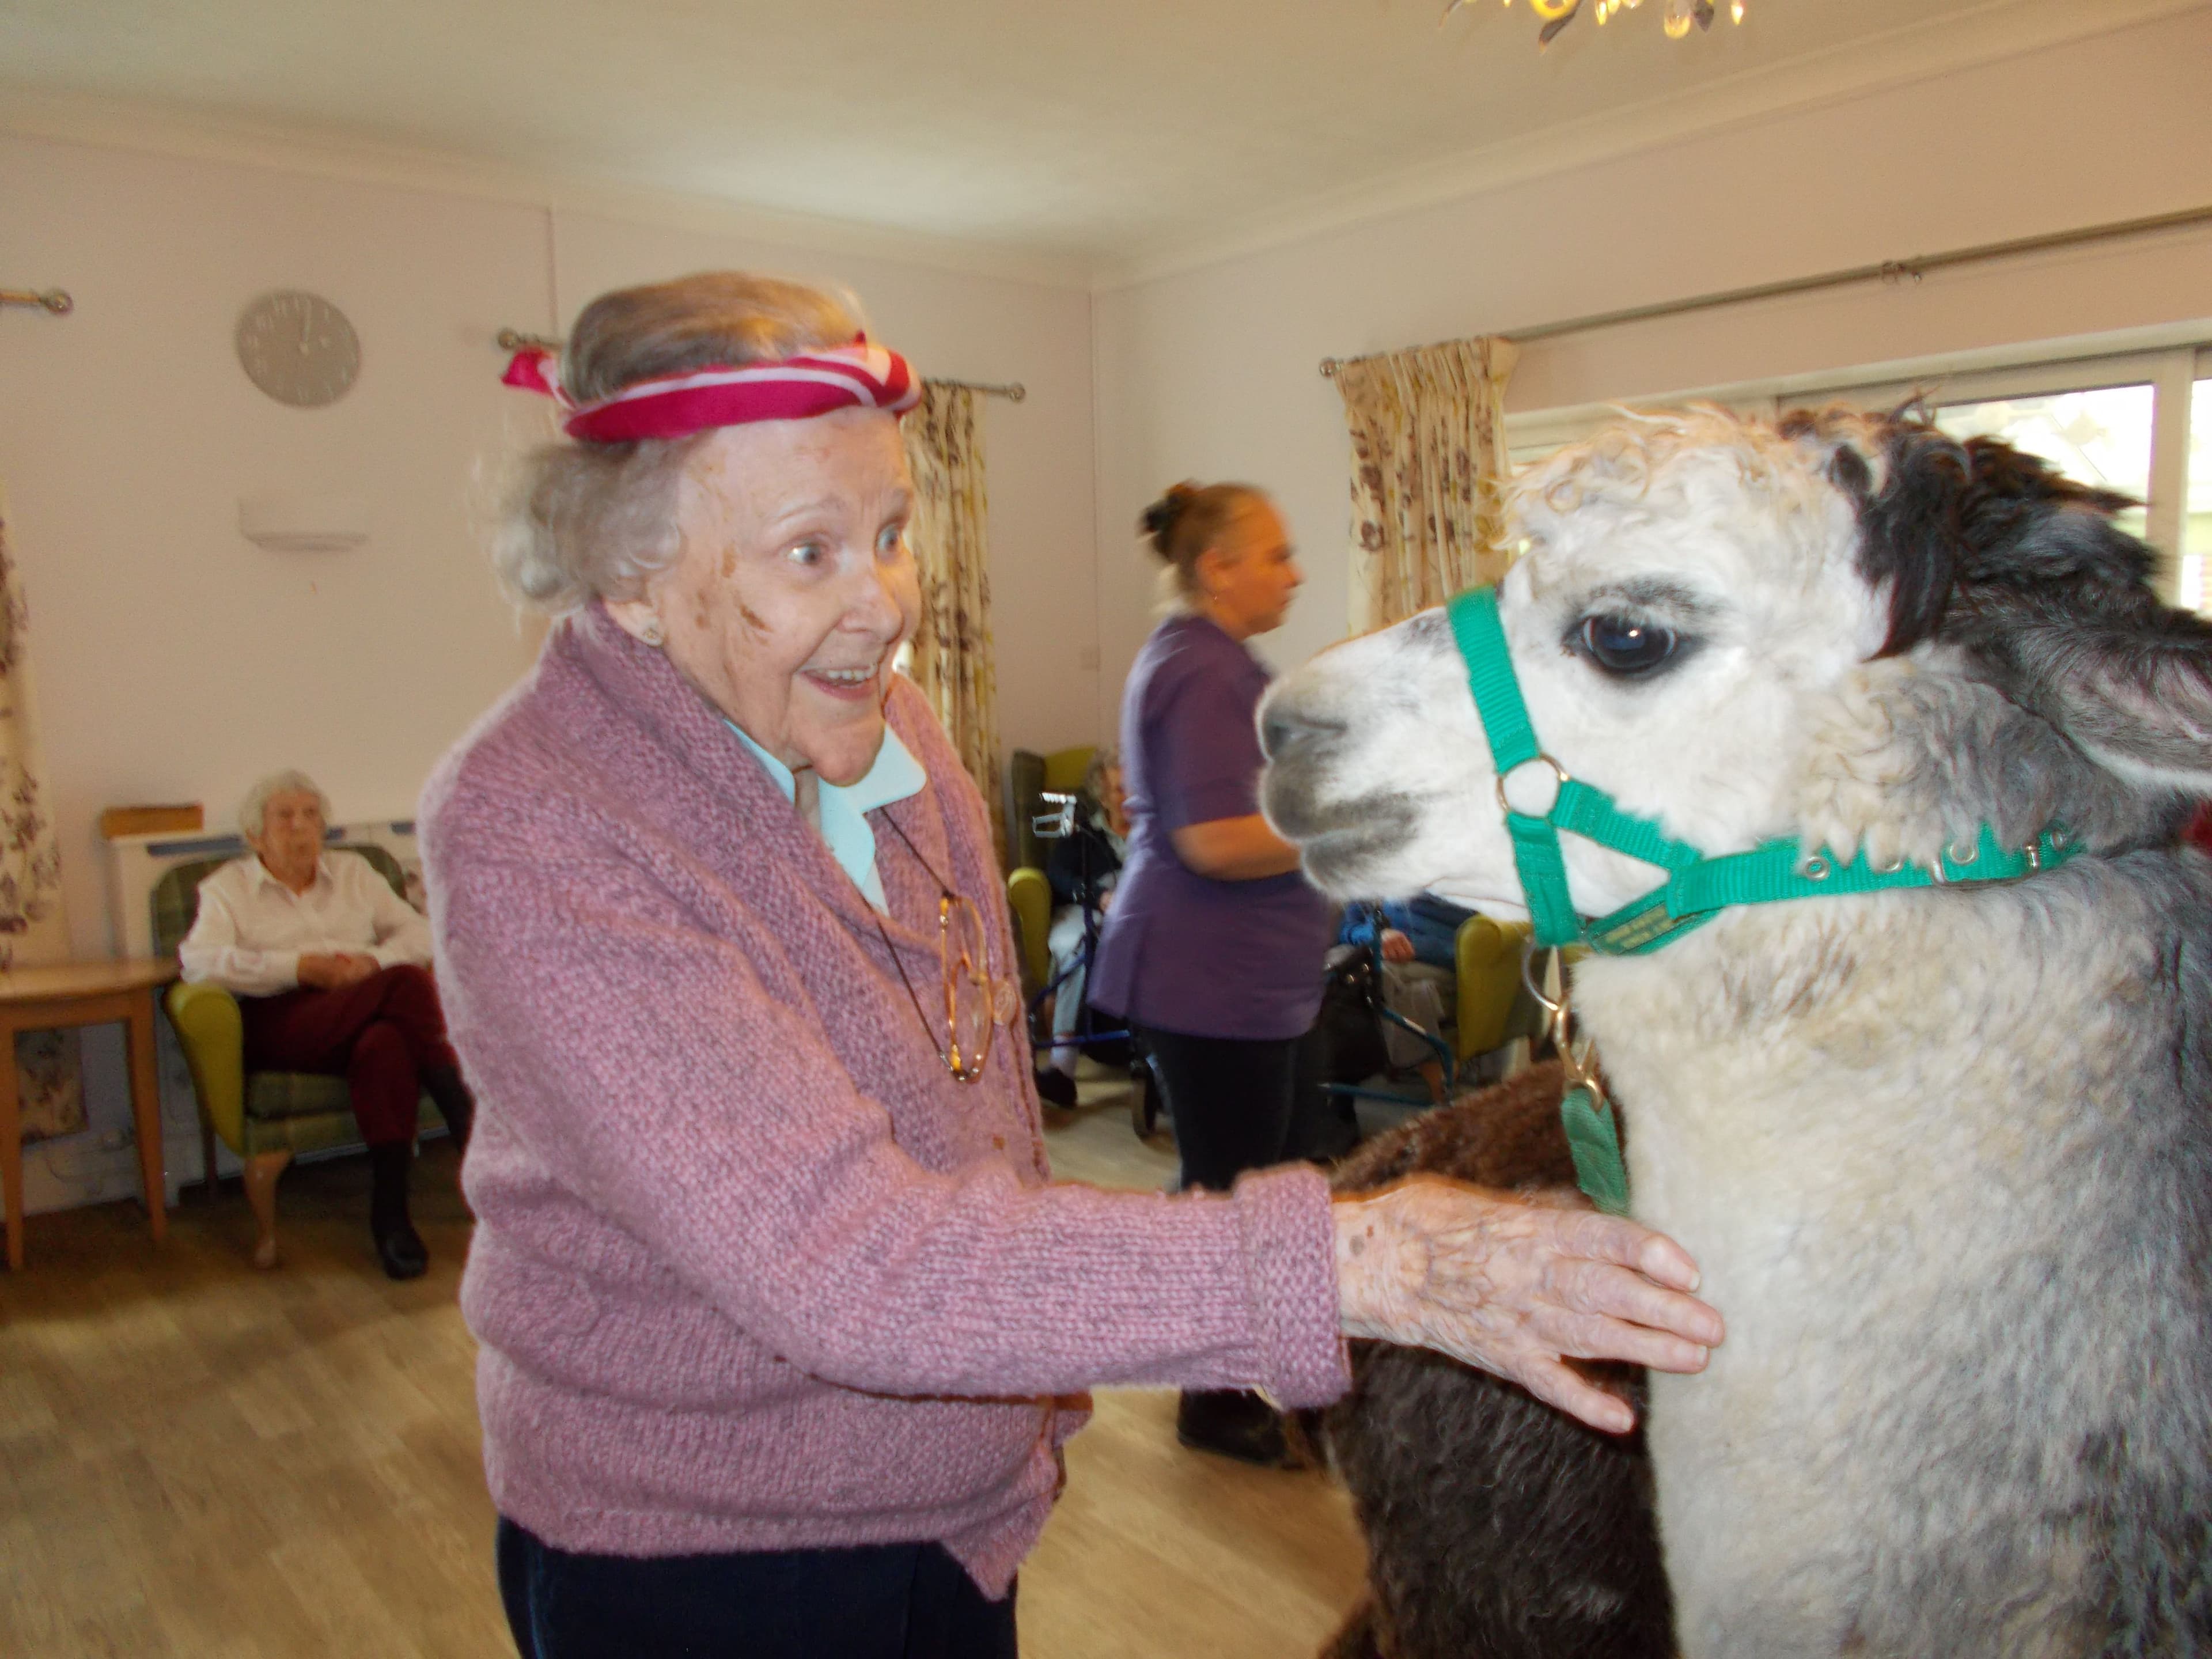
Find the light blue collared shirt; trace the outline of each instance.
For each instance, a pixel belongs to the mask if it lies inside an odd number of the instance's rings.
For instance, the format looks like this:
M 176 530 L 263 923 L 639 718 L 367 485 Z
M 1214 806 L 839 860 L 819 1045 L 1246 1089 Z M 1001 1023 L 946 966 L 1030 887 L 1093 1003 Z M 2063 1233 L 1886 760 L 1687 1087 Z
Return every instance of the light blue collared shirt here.
M 878 867 L 875 833 L 866 815 L 870 811 L 919 793 L 927 781 L 923 769 L 886 723 L 879 751 L 866 775 L 849 787 L 817 783 L 819 833 L 836 861 L 843 868 L 873 908 L 887 913 L 888 908 Z M 732 722 L 726 721 L 765 768 L 787 799 L 795 801 L 795 781 L 792 770 Z

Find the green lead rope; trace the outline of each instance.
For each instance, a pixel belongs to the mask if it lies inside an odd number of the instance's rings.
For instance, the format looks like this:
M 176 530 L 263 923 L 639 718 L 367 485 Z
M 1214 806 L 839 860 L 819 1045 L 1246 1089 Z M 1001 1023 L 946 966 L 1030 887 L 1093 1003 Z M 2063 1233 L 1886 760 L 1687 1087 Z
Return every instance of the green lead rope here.
M 2061 828 L 2047 828 L 2028 848 L 2003 847 L 1988 825 L 1982 825 L 1971 848 L 1955 845 L 1929 866 L 1870 866 L 1863 853 L 1846 864 L 1824 852 L 1809 854 L 1795 840 L 1770 842 L 1745 853 L 1713 857 L 1668 836 L 1655 823 L 1621 811 L 1607 793 L 1571 777 L 1540 747 L 1521 695 L 1504 637 L 1495 587 L 1480 587 L 1455 595 L 1446 609 L 1500 781 L 1499 799 L 1538 946 L 1582 945 L 1602 955 L 1639 955 L 1655 951 L 1735 905 L 1949 885 L 2014 881 L 2062 864 L 2081 850 Z M 1668 872 L 1661 885 L 1606 916 L 1586 922 L 1572 905 L 1559 836 L 1564 830 Z M 1563 1100 L 1562 1111 L 1582 1189 L 1610 1214 L 1626 1212 L 1626 1179 L 1611 1107 L 1596 1091 L 1577 1084 Z M 1531 762 L 1547 765 L 1559 781 L 1555 799 L 1541 815 L 1520 811 L 1506 800 L 1502 780 Z
M 1618 1216 L 1628 1214 L 1628 1181 L 1613 1108 L 1588 1085 L 1580 1084 L 1568 1089 L 1562 1100 L 1561 1115 L 1580 1188 L 1604 1213 Z

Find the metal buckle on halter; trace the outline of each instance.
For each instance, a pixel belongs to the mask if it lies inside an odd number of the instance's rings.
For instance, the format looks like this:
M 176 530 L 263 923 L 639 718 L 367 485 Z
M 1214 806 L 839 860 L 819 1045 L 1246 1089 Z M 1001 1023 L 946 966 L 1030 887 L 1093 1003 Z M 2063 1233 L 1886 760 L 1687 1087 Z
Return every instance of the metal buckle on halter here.
M 1953 878 L 1949 873 L 1949 866 L 1954 866 L 1963 871 L 1975 864 L 1980 857 L 1979 842 L 1954 841 L 1929 862 L 1927 868 L 1932 882 L 1937 885 L 1948 884 Z
M 1981 878 L 1972 880 L 1976 887 L 1998 888 L 2019 884 L 2047 868 L 2055 868 L 2063 859 L 2045 860 L 2039 837 L 2018 849 L 2023 866 L 2013 875 Z M 1941 886 L 1965 878 L 1953 878 L 1946 868 L 1946 860 L 1962 870 L 1978 862 L 1982 854 L 1978 845 L 1967 848 L 1962 857 L 1960 843 L 1954 842 L 1927 866 L 1934 884 Z M 2051 837 L 2053 852 L 2063 852 L 2068 839 L 2063 831 L 2051 831 Z
M 1570 1086 L 1589 1088 L 1600 1103 L 1607 1097 L 1598 1074 L 1594 1042 L 1584 1039 L 1578 1052 L 1572 1036 L 1571 999 L 1567 979 L 1567 965 L 1558 947 L 1540 946 L 1532 940 L 1522 948 L 1521 971 L 1522 984 L 1544 1013 L 1546 1030 L 1560 1057 Z M 1556 957 L 1559 979 L 1559 995 L 1555 1001 L 1532 976 L 1532 968 L 1539 953 Z
M 1555 1003 L 1530 975 L 1536 954 L 1552 948 L 1536 945 L 1532 940 L 1523 945 L 1521 954 L 1521 978 L 1522 986 L 1547 1016 L 1547 1030 L 1553 1021 L 1565 1013 L 1565 997 Z
M 1571 777 L 1559 763 L 1547 754 L 1540 753 L 1496 775 L 1494 781 L 1498 801 L 1502 811 L 1507 814 L 1547 819 L 1557 807 L 1561 793 Z M 1554 779 L 1552 798 L 1539 811 L 1524 811 L 1512 805 L 1507 795 L 1506 781 L 1532 766 L 1542 766 L 1549 769 Z

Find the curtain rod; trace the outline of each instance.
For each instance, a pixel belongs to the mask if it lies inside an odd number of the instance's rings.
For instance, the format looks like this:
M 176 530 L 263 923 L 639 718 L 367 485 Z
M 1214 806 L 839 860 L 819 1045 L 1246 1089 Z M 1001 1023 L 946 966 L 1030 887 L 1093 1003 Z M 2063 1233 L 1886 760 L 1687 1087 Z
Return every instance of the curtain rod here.
M 966 389 L 985 395 L 1003 397 L 1014 403 L 1024 402 L 1027 395 L 1024 385 L 1019 382 L 997 384 L 980 383 L 925 375 L 925 383 Z
M 44 291 L 0 289 L 0 306 L 12 305 L 41 308 L 55 315 L 66 315 L 74 309 L 74 301 L 68 293 L 58 289 Z
M 925 375 L 927 383 L 967 389 L 981 394 L 1005 398 L 1012 403 L 1024 402 L 1027 390 L 1022 383 L 981 383 Z M 501 350 L 511 352 L 532 348 L 557 352 L 562 345 L 560 337 L 539 335 L 503 327 L 495 337 L 495 343 Z M 67 309 L 67 296 L 64 295 L 62 309 Z
M 1930 270 L 2212 222 L 2212 205 L 1865 265 L 1812 276 L 1577 318 L 1508 331 L 1502 337 L 1517 345 L 1568 334 L 1876 280 L 1892 283 L 1919 280 Z M 1391 354 L 1376 353 L 1347 359 L 1324 358 L 1319 366 L 1322 375 L 1333 378 L 1345 365 Z

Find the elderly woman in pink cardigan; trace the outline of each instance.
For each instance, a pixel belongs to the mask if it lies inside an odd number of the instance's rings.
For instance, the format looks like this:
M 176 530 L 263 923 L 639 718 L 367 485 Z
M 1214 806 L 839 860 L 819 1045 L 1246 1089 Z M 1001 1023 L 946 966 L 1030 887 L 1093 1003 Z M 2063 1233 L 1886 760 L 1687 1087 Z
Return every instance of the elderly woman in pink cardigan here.
M 1346 1334 L 1422 1344 L 1504 1374 L 1606 1429 L 1627 1427 L 1626 1407 L 1585 1382 L 1562 1358 L 1606 1356 L 1693 1371 L 1722 1330 L 1680 1248 L 1633 1224 L 1421 1179 L 1351 1202 L 1304 1166 L 1247 1175 L 1231 1193 L 1164 1196 L 1050 1185 L 986 809 L 920 694 L 892 665 L 919 611 L 898 416 L 916 395 L 910 369 L 822 293 L 734 273 L 605 295 L 580 317 L 556 382 L 544 360 L 519 359 L 508 378 L 560 398 L 569 439 L 532 457 L 499 552 L 511 589 L 559 615 L 534 672 L 456 747 L 427 788 L 421 830 L 450 1030 L 480 1103 L 465 1182 L 479 1222 L 461 1297 L 480 1350 L 479 1395 L 503 1597 L 525 1659 L 641 1655 L 1012 1656 L 1015 1571 L 1042 1527 L 1093 1383 L 1261 1387 L 1291 1407 L 1326 1403 L 1346 1387 Z

